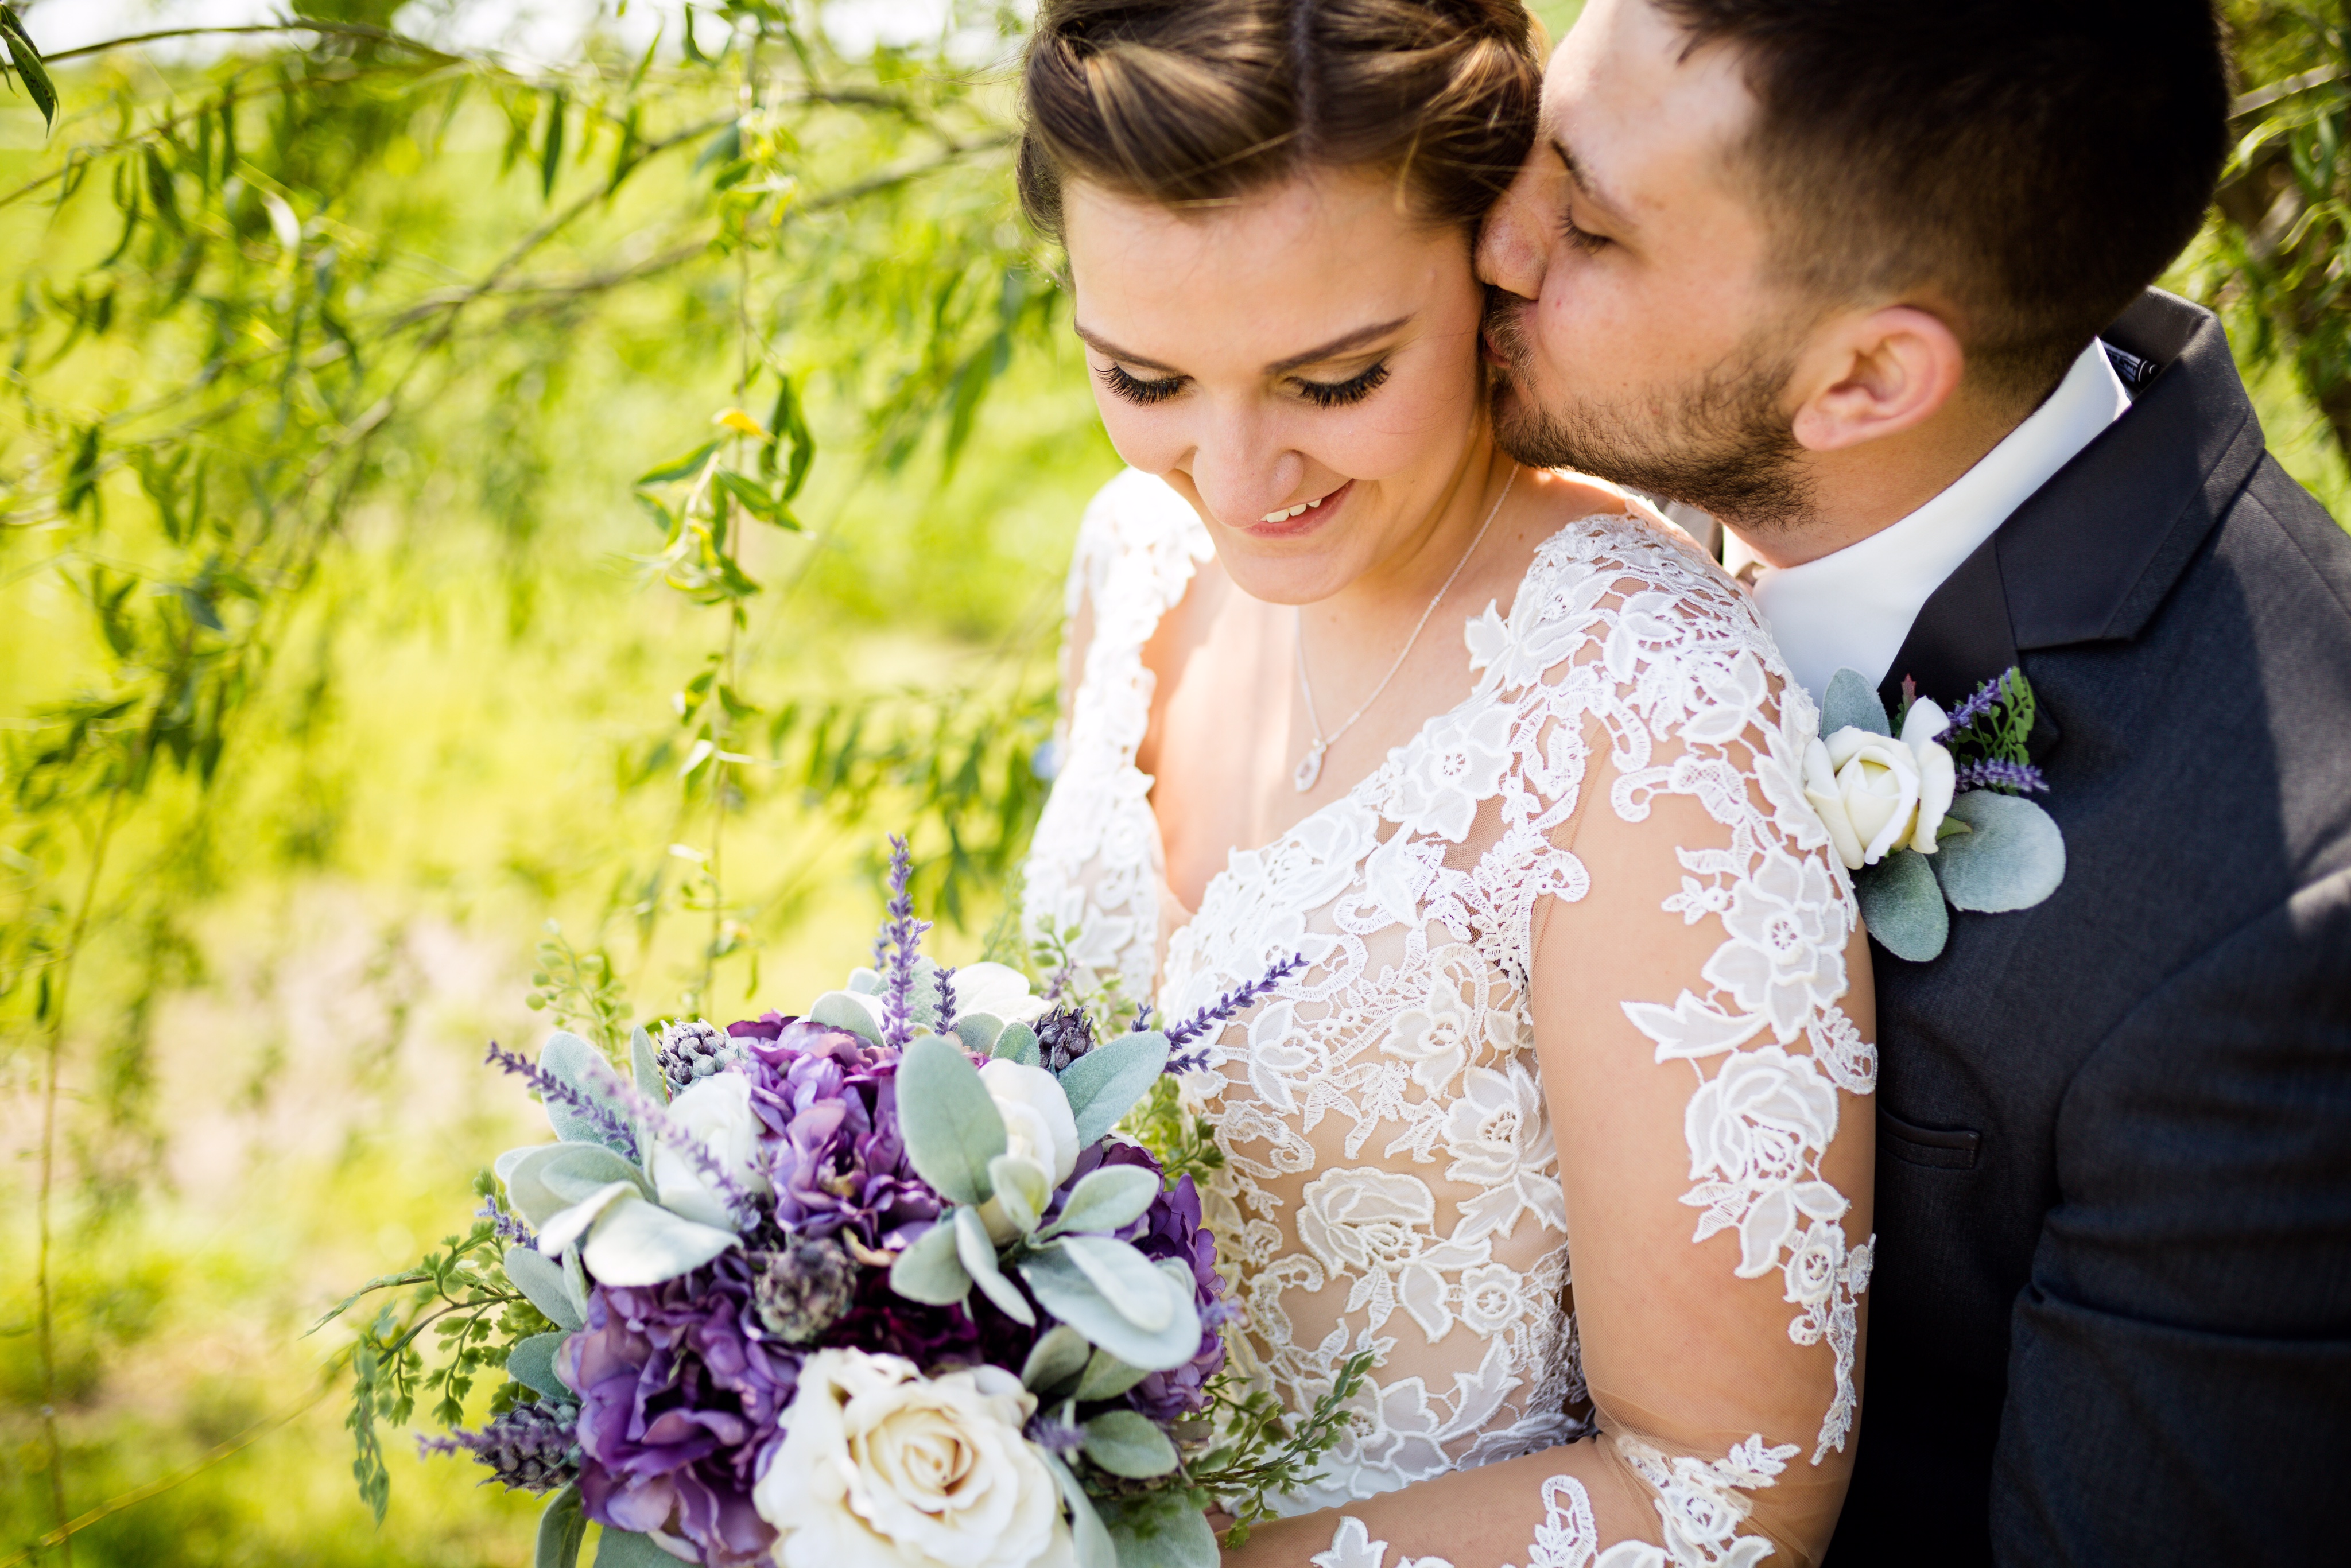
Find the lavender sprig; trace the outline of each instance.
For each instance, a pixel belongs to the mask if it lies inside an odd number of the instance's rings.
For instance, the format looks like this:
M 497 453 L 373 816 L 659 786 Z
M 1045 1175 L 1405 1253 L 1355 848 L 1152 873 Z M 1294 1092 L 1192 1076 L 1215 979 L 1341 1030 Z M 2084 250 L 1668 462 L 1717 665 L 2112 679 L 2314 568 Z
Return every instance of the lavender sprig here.
M 624 1156 L 635 1162 L 642 1157 L 632 1128 L 607 1106 L 545 1071 L 517 1053 L 505 1051 L 492 1040 L 484 1061 L 496 1065 L 507 1072 L 521 1077 L 544 1098 L 559 1101 L 623 1146 Z
M 1958 769 L 1954 780 L 1954 792 L 1982 789 L 1991 789 L 2015 794 L 2048 791 L 2049 786 L 2040 769 L 2035 765 L 1993 758 L 1969 762 Z
M 936 1032 L 943 1036 L 954 1033 L 956 1020 L 956 1001 L 952 982 L 956 970 L 950 967 L 942 967 L 934 976 L 936 996 L 936 1017 L 935 1026 Z
M 884 1044 L 902 1049 L 913 1040 L 913 993 L 915 978 L 915 962 L 923 935 L 930 929 L 930 923 L 914 919 L 909 884 L 912 868 L 908 840 L 894 834 L 889 837 L 893 849 L 890 880 L 892 897 L 887 906 L 888 918 L 876 943 L 877 968 L 884 944 L 890 950 L 884 1025 Z
M 690 1164 L 705 1185 L 717 1193 L 738 1225 L 748 1228 L 758 1218 L 751 1197 L 715 1159 L 705 1145 L 631 1082 L 616 1078 L 612 1086 L 617 1094 L 658 1142 L 667 1145 Z
M 1949 715 L 1946 727 L 1935 737 L 1938 744 L 1948 744 L 1953 736 L 1968 728 L 1989 715 L 2001 698 L 2007 676 L 2004 671 L 2001 675 L 1988 679 L 1968 698 Z
M 1227 993 L 1166 1033 L 1173 1052 L 1226 1022 L 1272 992 L 1282 979 L 1306 967 L 1307 961 L 1302 952 L 1272 967 L 1259 980 Z M 1208 1054 L 1206 1048 L 1190 1055 L 1172 1053 L 1165 1070 L 1169 1072 L 1187 1071 L 1207 1066 Z
M 475 1212 L 475 1217 L 490 1220 L 496 1239 L 512 1246 L 532 1249 L 537 1248 L 537 1236 L 526 1223 L 505 1207 L 494 1192 L 486 1196 L 484 1203 Z
M 1084 1447 L 1084 1431 L 1079 1427 L 1040 1411 L 1027 1423 L 1024 1434 L 1030 1441 L 1066 1462 L 1072 1462 Z

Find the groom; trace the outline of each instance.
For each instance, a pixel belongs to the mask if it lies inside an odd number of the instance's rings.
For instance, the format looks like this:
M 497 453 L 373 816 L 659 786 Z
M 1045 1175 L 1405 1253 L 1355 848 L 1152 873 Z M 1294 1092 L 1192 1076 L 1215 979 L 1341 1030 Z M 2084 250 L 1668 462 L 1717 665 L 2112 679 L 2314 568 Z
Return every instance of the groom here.
M 1818 696 L 1839 667 L 1953 705 L 2013 663 L 2030 677 L 2044 716 L 2032 742 L 2069 853 L 2064 885 L 2027 912 L 1957 915 L 1943 956 L 1916 966 L 1879 951 L 1878 1235 L 1858 1463 L 1831 1565 L 2340 1562 L 2351 1467 L 2351 540 L 2271 458 L 2214 318 L 2148 286 L 2198 228 L 2225 152 L 2228 86 L 2207 0 L 1592 0 L 1549 67 L 1542 135 L 1481 242 L 1503 444 L 1529 464 L 1582 468 L 1707 510 L 1726 523 L 1794 674 Z

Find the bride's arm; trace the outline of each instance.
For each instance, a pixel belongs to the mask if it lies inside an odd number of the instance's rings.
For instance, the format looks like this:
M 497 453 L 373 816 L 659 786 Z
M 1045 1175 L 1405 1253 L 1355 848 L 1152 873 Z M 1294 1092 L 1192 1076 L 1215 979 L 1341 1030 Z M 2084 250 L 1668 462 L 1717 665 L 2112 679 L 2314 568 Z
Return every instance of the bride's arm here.
M 1792 795 L 1792 740 L 1771 733 L 1776 694 L 1727 745 L 1665 740 L 1633 774 L 1604 767 L 1611 739 L 1594 726 L 1592 769 L 1568 842 L 1591 880 L 1581 900 L 1548 899 L 1537 917 L 1532 997 L 1538 1052 L 1559 1146 L 1580 1342 L 1601 1436 L 1545 1453 L 1442 1478 L 1325 1513 L 1261 1527 L 1228 1564 L 1392 1568 L 1427 1556 L 1464 1568 L 1620 1568 L 1817 1562 L 1826 1547 L 1851 1470 L 1859 1377 L 1859 1295 L 1866 1278 L 1873 1152 L 1874 1019 L 1866 943 L 1823 839 Z

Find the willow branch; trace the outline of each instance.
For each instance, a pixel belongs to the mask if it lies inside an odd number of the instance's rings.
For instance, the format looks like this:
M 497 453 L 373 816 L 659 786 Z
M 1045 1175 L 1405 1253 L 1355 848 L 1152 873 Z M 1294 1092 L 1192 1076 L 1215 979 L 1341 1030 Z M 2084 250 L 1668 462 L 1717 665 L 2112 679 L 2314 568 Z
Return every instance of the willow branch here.
M 392 45 L 442 62 L 457 62 L 462 58 L 397 32 L 367 25 L 296 16 L 279 24 L 178 27 L 127 36 L 45 55 L 43 60 L 49 63 L 103 54 L 113 49 L 174 38 L 213 36 L 241 36 L 307 32 L 328 37 L 340 37 Z

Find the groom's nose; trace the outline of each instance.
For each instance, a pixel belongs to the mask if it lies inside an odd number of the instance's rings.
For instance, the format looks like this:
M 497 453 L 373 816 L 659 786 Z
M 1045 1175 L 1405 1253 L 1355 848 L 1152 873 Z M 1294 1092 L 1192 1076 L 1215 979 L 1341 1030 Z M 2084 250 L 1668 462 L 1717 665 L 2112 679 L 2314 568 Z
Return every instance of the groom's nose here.
M 1541 298 L 1545 267 L 1547 226 L 1535 208 L 1533 171 L 1526 168 L 1490 211 L 1479 233 L 1475 266 L 1479 280 L 1528 300 Z

